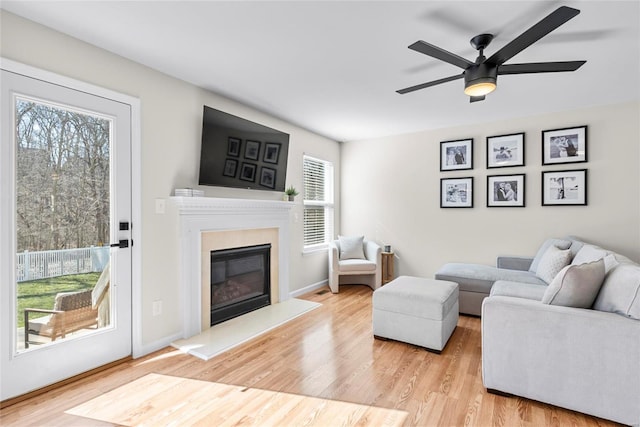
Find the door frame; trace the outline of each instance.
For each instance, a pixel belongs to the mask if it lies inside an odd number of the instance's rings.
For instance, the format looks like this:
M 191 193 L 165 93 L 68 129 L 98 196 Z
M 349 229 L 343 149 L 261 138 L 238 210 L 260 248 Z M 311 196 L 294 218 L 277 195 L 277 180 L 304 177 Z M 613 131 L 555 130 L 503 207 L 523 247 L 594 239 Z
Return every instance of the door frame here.
M 131 238 L 134 243 L 131 248 L 132 264 L 131 302 L 132 342 L 132 356 L 136 358 L 145 355 L 142 340 L 142 248 L 143 244 L 141 229 L 142 220 L 141 195 L 141 103 L 139 98 L 124 94 L 98 86 L 5 58 L 0 56 L 0 68 L 11 72 L 101 97 L 128 104 L 131 108 Z

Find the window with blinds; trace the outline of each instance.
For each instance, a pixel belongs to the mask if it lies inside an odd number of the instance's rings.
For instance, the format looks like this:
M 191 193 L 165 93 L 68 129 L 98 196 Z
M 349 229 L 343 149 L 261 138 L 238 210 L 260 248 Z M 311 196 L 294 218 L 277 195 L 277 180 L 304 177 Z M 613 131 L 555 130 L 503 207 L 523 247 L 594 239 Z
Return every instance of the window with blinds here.
M 333 237 L 333 218 L 334 214 L 333 187 L 333 167 L 332 163 L 305 155 L 303 158 L 303 174 L 304 186 L 303 190 L 304 206 L 304 245 L 305 249 L 321 248 L 329 242 Z

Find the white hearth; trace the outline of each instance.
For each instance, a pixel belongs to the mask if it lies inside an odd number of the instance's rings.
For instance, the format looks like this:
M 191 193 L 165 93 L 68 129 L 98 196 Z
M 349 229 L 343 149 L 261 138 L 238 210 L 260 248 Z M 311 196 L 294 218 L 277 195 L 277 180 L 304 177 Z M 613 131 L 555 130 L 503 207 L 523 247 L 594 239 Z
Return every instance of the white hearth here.
M 203 310 L 203 294 L 202 285 L 203 267 L 202 263 L 203 241 L 216 240 L 211 238 L 211 232 L 222 231 L 237 231 L 245 234 L 249 231 L 270 229 L 277 230 L 277 260 L 277 268 L 276 283 L 271 286 L 277 286 L 277 301 L 272 297 L 272 303 L 289 300 L 289 242 L 290 210 L 295 205 L 291 202 L 264 200 L 256 200 L 198 197 L 170 197 L 170 201 L 177 206 L 179 216 L 181 305 L 183 316 L 183 337 L 188 338 L 202 332 L 206 327 L 202 322 L 207 315 Z

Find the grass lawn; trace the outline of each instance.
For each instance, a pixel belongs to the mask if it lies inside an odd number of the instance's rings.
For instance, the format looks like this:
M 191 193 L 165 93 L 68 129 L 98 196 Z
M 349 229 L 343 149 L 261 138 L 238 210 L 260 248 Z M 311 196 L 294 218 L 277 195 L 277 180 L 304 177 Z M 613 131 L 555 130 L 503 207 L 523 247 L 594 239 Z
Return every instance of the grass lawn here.
M 100 272 L 90 273 L 63 276 L 52 278 L 29 281 L 18 283 L 17 288 L 17 324 L 19 328 L 24 326 L 24 308 L 53 309 L 56 294 L 60 292 L 71 292 L 84 290 L 93 288 L 100 277 Z M 32 313 L 29 318 L 34 318 L 42 316 L 43 314 Z

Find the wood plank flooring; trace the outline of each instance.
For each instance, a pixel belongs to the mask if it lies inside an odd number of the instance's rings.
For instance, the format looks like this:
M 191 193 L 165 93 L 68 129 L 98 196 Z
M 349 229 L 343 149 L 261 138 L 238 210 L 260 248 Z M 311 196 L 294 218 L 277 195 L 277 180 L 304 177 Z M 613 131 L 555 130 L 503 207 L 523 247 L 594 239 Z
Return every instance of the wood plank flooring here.
M 404 411 L 375 407 L 300 395 L 170 376 L 152 373 L 71 409 L 66 413 L 127 426 L 155 426 L 159 425 L 182 426 L 228 426 L 245 425 L 268 426 L 298 425 L 303 426 L 342 426 L 383 425 L 387 427 L 401 427 L 408 414 Z
M 151 373 L 161 374 L 266 390 L 304 395 L 405 411 L 409 413 L 404 425 L 434 426 L 615 426 L 615 423 L 518 397 L 505 397 L 488 394 L 482 385 L 481 373 L 480 318 L 461 316 L 457 327 L 442 354 L 438 355 L 408 344 L 373 339 L 371 327 L 371 289 L 362 285 L 340 286 L 340 294 L 311 293 L 300 298 L 321 302 L 323 306 L 232 350 L 205 362 L 171 348 L 167 348 L 142 358 L 130 361 L 36 397 L 0 410 L 0 425 L 99 426 L 112 424 L 66 414 L 66 410 Z

